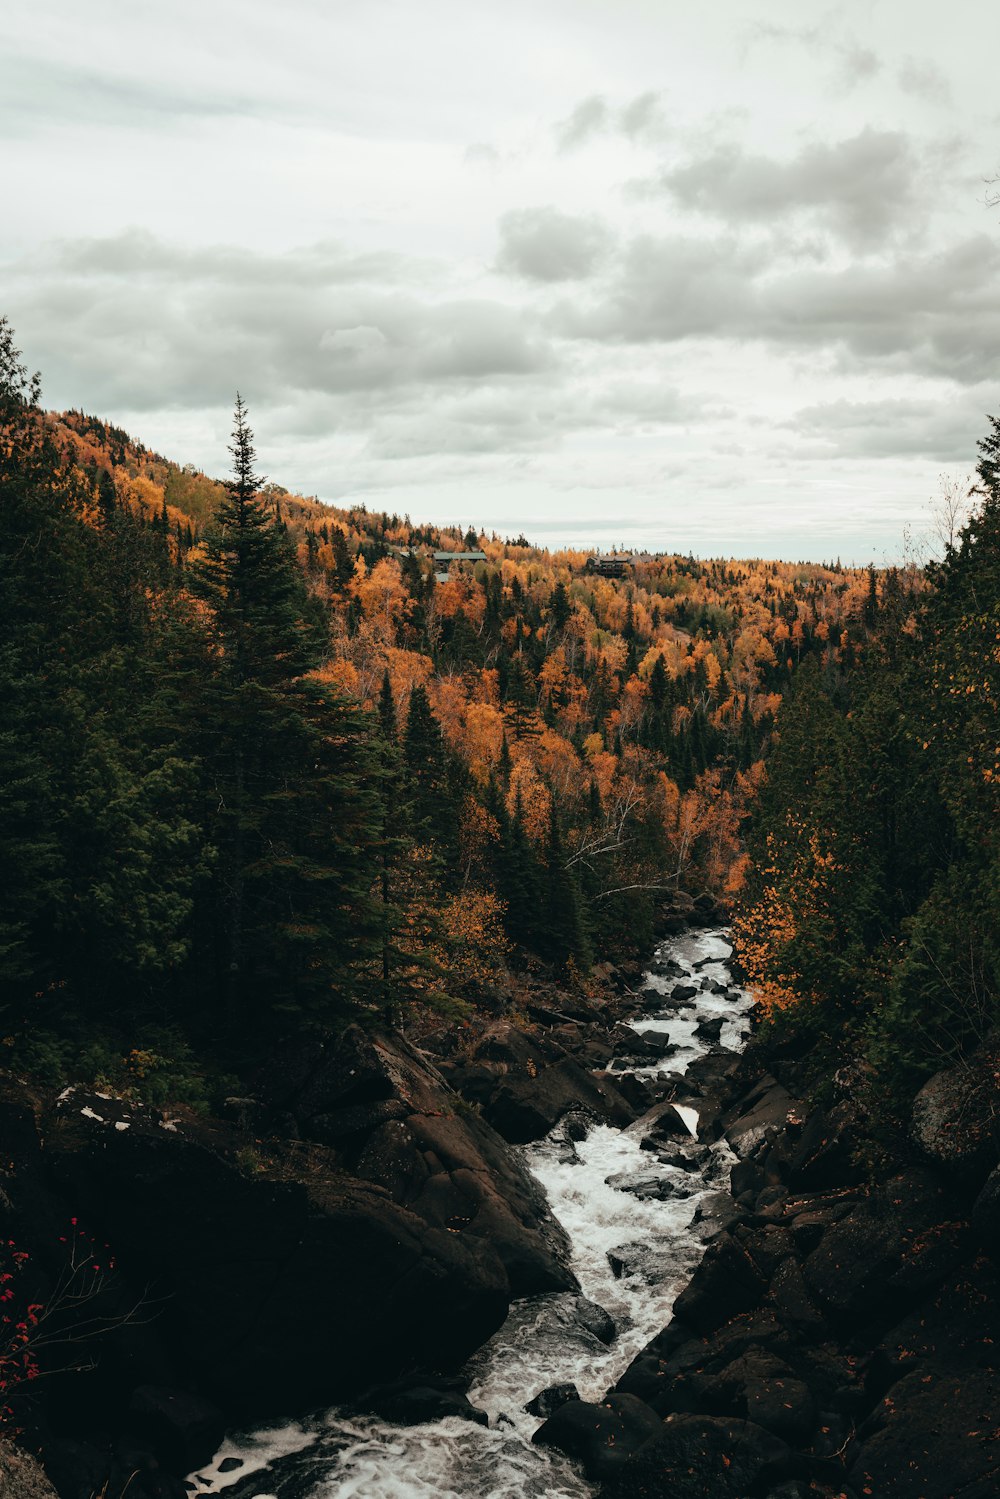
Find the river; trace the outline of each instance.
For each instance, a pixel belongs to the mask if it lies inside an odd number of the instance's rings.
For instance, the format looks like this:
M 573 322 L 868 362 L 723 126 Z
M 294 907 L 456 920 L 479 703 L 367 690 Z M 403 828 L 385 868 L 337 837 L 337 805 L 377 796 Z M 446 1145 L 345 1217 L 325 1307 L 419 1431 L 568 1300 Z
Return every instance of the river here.
M 229 1437 L 211 1464 L 189 1480 L 194 1495 L 243 1499 L 585 1499 L 594 1489 L 568 1460 L 530 1442 L 541 1421 L 523 1409 L 539 1392 L 555 1384 L 574 1383 L 582 1399 L 597 1400 L 621 1376 L 638 1351 L 669 1321 L 671 1306 L 704 1252 L 696 1214 L 708 1195 L 725 1187 L 733 1158 L 724 1142 L 691 1153 L 696 1170 L 670 1165 L 641 1148 L 641 1131 L 595 1124 L 577 1141 L 558 1125 L 546 1139 L 520 1149 L 527 1167 L 541 1183 L 572 1247 L 572 1266 L 585 1296 L 612 1316 L 618 1333 L 608 1347 L 579 1321 L 575 1296 L 555 1293 L 514 1303 L 505 1324 L 468 1364 L 470 1401 L 489 1415 L 489 1427 L 454 1418 L 408 1427 L 335 1408 L 301 1421 Z M 738 1050 L 747 1032 L 750 997 L 733 983 L 727 965 L 732 952 L 725 931 L 705 930 L 667 939 L 655 950 L 652 967 L 672 960 L 684 974 L 647 974 L 643 984 L 666 995 L 680 981 L 699 987 L 691 1008 L 650 1009 L 630 1023 L 638 1030 L 665 1033 L 678 1049 L 667 1061 L 628 1070 L 654 1076 L 663 1069 L 681 1073 L 710 1046 L 694 1033 L 700 1020 L 722 1018 L 721 1045 Z M 615 1276 L 609 1251 L 626 1264 Z

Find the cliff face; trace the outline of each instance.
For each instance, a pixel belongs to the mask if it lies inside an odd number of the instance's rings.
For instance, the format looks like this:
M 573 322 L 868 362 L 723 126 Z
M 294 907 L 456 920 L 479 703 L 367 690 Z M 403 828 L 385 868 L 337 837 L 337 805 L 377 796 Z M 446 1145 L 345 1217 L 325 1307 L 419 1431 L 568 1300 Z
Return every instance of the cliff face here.
M 91 1346 L 96 1366 L 52 1381 L 37 1434 L 57 1469 L 66 1439 L 92 1448 L 130 1441 L 160 1473 L 157 1484 L 206 1460 L 227 1421 L 286 1413 L 345 1398 L 416 1371 L 453 1371 L 502 1324 L 512 1296 L 575 1288 L 561 1231 L 549 1215 L 543 1195 L 500 1137 L 452 1092 L 426 1060 L 398 1038 L 372 1039 L 354 1029 L 335 1046 L 305 1048 L 277 1059 L 256 1100 L 232 1100 L 230 1122 L 167 1113 L 72 1089 L 54 1100 L 37 1097 L 8 1076 L 2 1106 L 12 1169 L 5 1187 L 4 1230 L 31 1258 L 34 1300 L 44 1304 L 55 1294 L 65 1255 L 74 1252 L 90 1261 L 88 1315 L 99 1314 L 108 1328 Z M 70 1315 L 65 1342 L 53 1361 L 69 1369 L 78 1332 Z M 66 1468 L 88 1467 L 77 1452 L 66 1457 Z

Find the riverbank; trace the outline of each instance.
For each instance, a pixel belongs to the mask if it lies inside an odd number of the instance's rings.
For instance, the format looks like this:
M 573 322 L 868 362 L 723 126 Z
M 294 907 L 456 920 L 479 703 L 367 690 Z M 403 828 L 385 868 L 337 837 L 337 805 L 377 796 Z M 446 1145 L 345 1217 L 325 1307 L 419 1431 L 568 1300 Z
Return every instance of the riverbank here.
M 850 1499 L 988 1499 L 1000 1486 L 1000 1280 L 997 1263 L 1000 1196 L 990 1099 L 997 1091 L 990 1058 L 974 1069 L 933 1078 L 916 1101 L 910 1135 L 890 1141 L 880 1134 L 878 1174 L 869 1169 L 874 1131 L 849 1077 L 841 1077 L 832 1106 L 808 1111 L 794 1095 L 798 1066 L 752 1042 L 702 1129 L 721 1132 L 738 1158 L 731 1173 L 732 1221 L 714 1238 L 666 1324 L 601 1402 L 558 1409 L 538 1436 L 581 1460 L 603 1499 L 720 1499 L 801 1499 L 846 1495 Z

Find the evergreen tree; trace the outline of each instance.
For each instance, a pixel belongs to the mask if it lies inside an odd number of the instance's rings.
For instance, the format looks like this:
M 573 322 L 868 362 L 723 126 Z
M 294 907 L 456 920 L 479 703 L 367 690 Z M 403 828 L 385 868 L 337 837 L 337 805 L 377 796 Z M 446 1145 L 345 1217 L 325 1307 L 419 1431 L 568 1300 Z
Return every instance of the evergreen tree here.
M 237 395 L 232 445 L 233 470 L 196 578 L 198 589 L 210 608 L 217 666 L 207 694 L 205 760 L 209 773 L 213 839 L 220 852 L 215 886 L 220 940 L 217 955 L 228 1017 L 233 1023 L 249 1010 L 306 1008 L 325 1018 L 351 1001 L 379 925 L 371 899 L 375 807 L 371 768 L 360 716 L 303 673 L 318 662 L 320 639 L 290 541 L 262 498 L 245 406 Z

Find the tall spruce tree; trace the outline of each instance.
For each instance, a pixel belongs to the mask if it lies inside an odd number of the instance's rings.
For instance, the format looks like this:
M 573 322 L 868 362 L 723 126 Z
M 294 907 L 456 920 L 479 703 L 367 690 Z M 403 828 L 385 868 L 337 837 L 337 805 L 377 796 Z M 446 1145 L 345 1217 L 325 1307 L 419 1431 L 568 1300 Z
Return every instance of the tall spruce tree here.
M 320 660 L 321 640 L 289 538 L 263 499 L 246 408 L 237 395 L 231 452 L 234 468 L 197 572 L 197 586 L 210 611 L 217 666 L 208 695 L 205 758 L 208 768 L 212 828 L 220 859 L 215 884 L 220 988 L 230 1022 L 268 1010 L 307 1010 L 326 1020 L 357 997 L 380 925 L 372 896 L 376 827 L 375 794 L 362 716 L 305 673 Z

